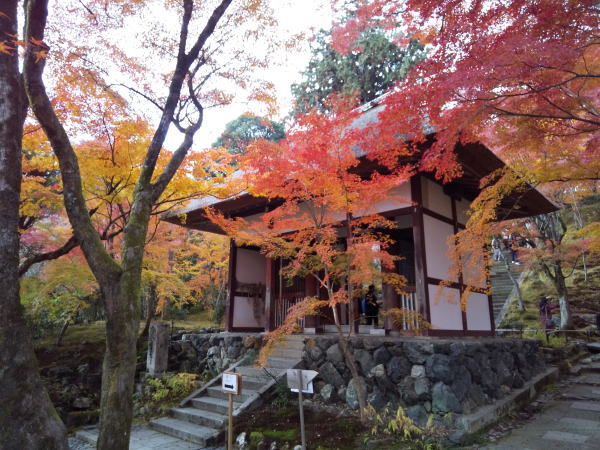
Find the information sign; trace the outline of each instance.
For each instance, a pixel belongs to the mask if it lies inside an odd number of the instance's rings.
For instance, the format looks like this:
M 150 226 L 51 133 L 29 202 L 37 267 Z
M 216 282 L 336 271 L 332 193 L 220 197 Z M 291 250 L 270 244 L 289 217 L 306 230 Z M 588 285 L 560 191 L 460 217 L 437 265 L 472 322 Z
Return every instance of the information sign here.
M 238 373 L 228 372 L 224 372 L 222 378 L 222 391 L 228 393 L 235 395 L 240 395 L 242 387 L 241 384 L 241 375 Z

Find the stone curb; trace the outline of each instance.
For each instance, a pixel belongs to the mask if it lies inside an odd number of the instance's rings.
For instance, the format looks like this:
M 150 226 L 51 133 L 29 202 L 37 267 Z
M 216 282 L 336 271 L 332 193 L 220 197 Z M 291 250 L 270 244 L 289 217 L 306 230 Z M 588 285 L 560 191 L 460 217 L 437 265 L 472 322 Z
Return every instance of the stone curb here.
M 553 367 L 527 381 L 523 387 L 515 390 L 506 397 L 499 400 L 490 405 L 483 406 L 473 413 L 457 416 L 456 423 L 466 434 L 472 434 L 497 421 L 509 411 L 525 404 L 532 400 L 539 394 L 542 387 L 558 380 L 559 376 L 559 368 Z

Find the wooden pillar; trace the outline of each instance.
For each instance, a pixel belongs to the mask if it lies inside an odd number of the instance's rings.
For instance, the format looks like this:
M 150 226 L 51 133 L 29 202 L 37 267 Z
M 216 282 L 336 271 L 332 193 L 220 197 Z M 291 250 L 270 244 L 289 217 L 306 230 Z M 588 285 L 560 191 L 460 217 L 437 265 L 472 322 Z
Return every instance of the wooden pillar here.
M 274 316 L 275 308 L 274 302 L 275 300 L 274 288 L 275 290 L 274 277 L 274 262 L 272 258 L 266 257 L 265 268 L 266 272 L 265 277 L 266 282 L 265 297 L 265 331 L 270 332 L 274 330 L 275 320 Z
M 416 293 L 419 305 L 419 314 L 429 322 L 431 322 L 429 299 L 429 295 L 427 283 L 427 270 L 425 246 L 425 239 L 423 213 L 421 175 L 416 175 L 411 178 L 411 198 L 414 203 L 412 218 L 412 225 L 415 254 L 415 283 Z
M 321 333 L 322 329 L 321 330 L 320 315 L 306 315 L 304 321 L 304 333 L 309 334 L 314 334 Z M 305 295 L 309 297 L 313 296 L 318 298 L 318 289 L 317 280 L 312 276 L 310 275 L 305 278 Z
M 228 268 L 228 290 L 227 301 L 225 311 L 225 327 L 226 331 L 231 332 L 233 329 L 233 319 L 234 299 L 236 287 L 236 276 L 235 278 L 237 263 L 237 248 L 234 239 L 230 239 L 229 267 Z
M 384 283 L 382 287 L 383 301 L 383 308 L 386 312 L 392 309 L 400 307 L 399 302 L 398 295 L 393 286 Z M 396 325 L 390 316 L 386 315 L 384 321 L 384 326 L 386 334 L 391 331 L 396 331 L 400 330 L 400 326 Z
M 452 218 L 454 234 L 456 235 L 459 231 L 457 212 L 456 201 L 455 197 L 451 195 L 451 200 Z M 461 307 L 462 325 L 463 331 L 466 335 L 468 329 L 466 309 L 463 310 L 461 301 Z M 459 288 L 459 297 L 462 297 L 465 288 L 464 285 L 464 280 L 462 270 L 458 274 L 459 278 L 458 280 Z

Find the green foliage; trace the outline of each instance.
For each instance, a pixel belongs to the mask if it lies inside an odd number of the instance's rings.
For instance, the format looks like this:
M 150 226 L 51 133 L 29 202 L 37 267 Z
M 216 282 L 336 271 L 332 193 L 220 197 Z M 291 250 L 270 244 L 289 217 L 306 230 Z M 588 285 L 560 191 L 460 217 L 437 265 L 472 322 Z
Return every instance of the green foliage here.
M 285 137 L 284 127 L 281 123 L 247 114 L 243 114 L 234 120 L 226 124 L 224 132 L 221 135 L 212 145 L 213 148 L 224 147 L 232 154 L 244 153 L 247 145 L 256 140 L 261 138 L 273 142 L 277 142 Z
M 146 386 L 144 386 L 141 393 L 135 393 L 134 398 L 135 403 L 134 410 L 136 414 L 146 417 L 146 418 L 161 414 L 190 394 L 196 387 L 197 374 L 189 373 L 178 373 L 159 378 L 148 378 L 145 380 Z
M 403 444 L 409 444 L 409 448 L 417 450 L 435 450 L 444 448 L 443 443 L 447 434 L 447 430 L 440 424 L 434 424 L 433 420 L 434 416 L 430 415 L 426 424 L 423 428 L 418 426 L 405 413 L 403 408 L 399 407 L 394 415 L 385 407 L 381 412 L 377 412 L 370 404 L 365 411 L 371 422 L 371 435 L 375 436 L 383 434 L 397 438 Z
M 61 326 L 67 321 L 71 323 L 75 322 L 79 314 L 91 305 L 99 296 L 97 284 L 87 264 L 83 263 L 79 258 L 63 258 L 46 264 L 40 277 L 24 277 L 21 281 L 21 301 L 25 309 L 25 314 L 36 338 L 42 337 Z
M 282 380 L 278 380 L 275 385 L 274 392 L 274 398 L 271 403 L 275 409 L 282 409 L 287 407 L 290 402 L 291 398 L 291 394 L 286 381 Z
M 357 47 L 361 51 L 355 50 L 343 55 L 337 52 L 331 45 L 331 33 L 323 30 L 317 35 L 312 57 L 300 83 L 292 85 L 292 93 L 296 102 L 294 114 L 303 113 L 315 107 L 326 110 L 325 100 L 332 94 L 352 95 L 357 93 L 360 104 L 374 99 L 393 86 L 395 82 L 403 78 L 410 67 L 425 58 L 423 46 L 417 41 L 411 41 L 407 48 L 402 49 L 392 43 L 384 31 L 377 28 L 371 28 L 362 32 L 357 42 Z

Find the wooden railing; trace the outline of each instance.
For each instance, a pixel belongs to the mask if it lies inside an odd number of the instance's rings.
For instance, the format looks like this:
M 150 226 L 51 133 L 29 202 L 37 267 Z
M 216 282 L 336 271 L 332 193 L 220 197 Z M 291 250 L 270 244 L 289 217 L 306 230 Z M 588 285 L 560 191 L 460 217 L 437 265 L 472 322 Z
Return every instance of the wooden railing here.
M 284 294 L 280 297 L 276 297 L 275 302 L 274 320 L 274 324 L 276 328 L 282 325 L 285 320 L 288 310 L 291 307 L 298 303 L 304 299 L 304 297 L 297 293 L 293 293 L 289 294 Z M 299 327 L 304 328 L 304 318 L 300 318 L 298 322 Z
M 404 311 L 398 324 L 402 330 L 415 330 L 420 328 L 418 318 L 419 316 L 417 296 L 415 290 L 410 288 L 406 288 L 405 293 L 399 295 L 399 307 Z

